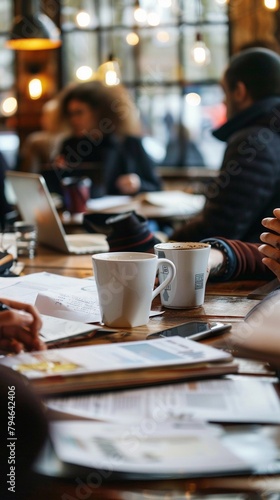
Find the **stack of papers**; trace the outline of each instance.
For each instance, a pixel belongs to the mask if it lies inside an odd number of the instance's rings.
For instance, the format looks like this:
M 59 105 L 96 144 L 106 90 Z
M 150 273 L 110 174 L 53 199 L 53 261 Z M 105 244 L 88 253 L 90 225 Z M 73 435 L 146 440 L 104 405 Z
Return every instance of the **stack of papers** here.
M 28 377 L 34 386 L 35 390 L 41 394 L 58 394 L 70 392 L 76 392 L 138 386 L 164 382 L 232 373 L 236 372 L 238 368 L 236 364 L 231 363 L 232 358 L 229 354 L 206 345 L 179 337 L 173 337 L 146 341 L 127 342 L 107 345 L 94 345 L 63 349 L 26 353 L 22 353 L 12 357 L 1 359 L 0 363 L 13 369 Z

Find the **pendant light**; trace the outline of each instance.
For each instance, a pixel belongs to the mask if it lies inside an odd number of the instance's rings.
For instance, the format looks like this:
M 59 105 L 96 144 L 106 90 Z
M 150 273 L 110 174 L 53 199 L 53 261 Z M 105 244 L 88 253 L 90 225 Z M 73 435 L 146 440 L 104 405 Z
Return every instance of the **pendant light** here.
M 106 86 L 115 86 L 119 84 L 121 80 L 121 75 L 119 63 L 114 55 L 113 46 L 113 34 L 114 16 L 113 12 L 114 6 L 114 2 L 112 0 L 111 5 L 112 23 L 111 27 L 112 31 L 111 38 L 111 51 L 106 62 L 100 65 L 97 71 L 98 77 L 103 81 Z
M 51 19 L 40 11 L 40 0 L 21 0 L 21 14 L 15 17 L 10 33 L 9 38 L 6 43 L 6 47 L 16 50 L 38 50 L 53 49 L 61 46 L 60 31 Z
M 199 29 L 196 33 L 195 40 L 191 50 L 191 56 L 194 63 L 199 66 L 205 66 L 209 64 L 211 60 L 211 55 L 209 49 L 205 43 L 201 32 L 202 18 L 202 5 L 201 0 L 197 0 L 197 8 L 198 12 L 197 15 L 199 23 Z

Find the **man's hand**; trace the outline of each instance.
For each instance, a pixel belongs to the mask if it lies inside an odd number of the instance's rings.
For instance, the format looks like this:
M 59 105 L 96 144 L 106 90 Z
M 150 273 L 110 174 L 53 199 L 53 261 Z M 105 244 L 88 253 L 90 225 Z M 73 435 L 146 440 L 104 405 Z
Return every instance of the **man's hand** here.
M 121 193 L 125 195 L 132 195 L 138 193 L 141 186 L 141 182 L 140 178 L 137 174 L 131 173 L 133 174 L 127 174 L 119 176 L 116 182 L 116 186 Z
M 273 211 L 275 218 L 265 218 L 262 222 L 263 226 L 273 232 L 265 232 L 261 234 L 260 239 L 264 244 L 259 247 L 259 251 L 265 256 L 262 261 L 277 277 L 280 281 L 280 209 L 278 208 Z
M 45 345 L 39 338 L 39 332 L 42 326 L 42 322 L 38 311 L 31 305 L 18 302 L 6 299 L 1 300 L 1 302 L 9 307 L 7 308 L 9 309 L 0 311 L 0 350 L 17 353 L 24 349 L 29 351 L 34 350 L 40 350 L 45 349 Z

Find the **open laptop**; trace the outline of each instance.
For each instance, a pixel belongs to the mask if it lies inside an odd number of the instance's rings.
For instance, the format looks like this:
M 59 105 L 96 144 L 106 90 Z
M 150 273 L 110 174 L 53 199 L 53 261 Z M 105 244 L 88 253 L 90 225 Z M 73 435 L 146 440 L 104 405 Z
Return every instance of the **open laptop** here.
M 14 192 L 16 198 L 16 202 L 22 219 L 28 222 L 36 224 L 38 235 L 38 242 L 43 245 L 53 248 L 63 253 L 82 254 L 90 254 L 108 251 L 109 247 L 104 234 L 80 234 L 66 235 L 55 206 L 43 176 L 36 174 L 8 171 L 6 174 L 7 181 L 11 186 Z

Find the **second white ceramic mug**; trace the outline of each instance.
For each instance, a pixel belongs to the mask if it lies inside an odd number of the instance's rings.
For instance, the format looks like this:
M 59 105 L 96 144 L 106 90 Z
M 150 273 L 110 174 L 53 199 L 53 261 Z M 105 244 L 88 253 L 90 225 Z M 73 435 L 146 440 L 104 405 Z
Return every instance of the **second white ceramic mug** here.
M 92 256 L 95 280 L 96 280 L 98 294 L 102 320 L 105 325 L 113 327 L 128 328 L 144 325 L 148 323 L 151 305 L 152 300 L 171 282 L 176 274 L 176 270 L 174 264 L 167 259 L 158 259 L 156 255 L 147 253 L 135 252 L 111 252 L 107 253 L 96 254 Z M 154 284 L 157 271 L 161 264 L 168 270 L 168 275 L 154 291 Z
M 174 263 L 176 268 L 176 277 L 161 293 L 161 301 L 164 306 L 170 308 L 192 308 L 201 306 L 204 301 L 206 281 L 207 281 L 207 269 L 210 250 L 210 245 L 202 243 L 190 242 L 183 243 L 171 242 L 169 243 L 163 243 L 155 245 L 155 252 L 159 258 L 166 257 Z M 161 264 L 159 274 L 159 280 L 161 284 L 165 279 L 168 273 L 168 269 Z

